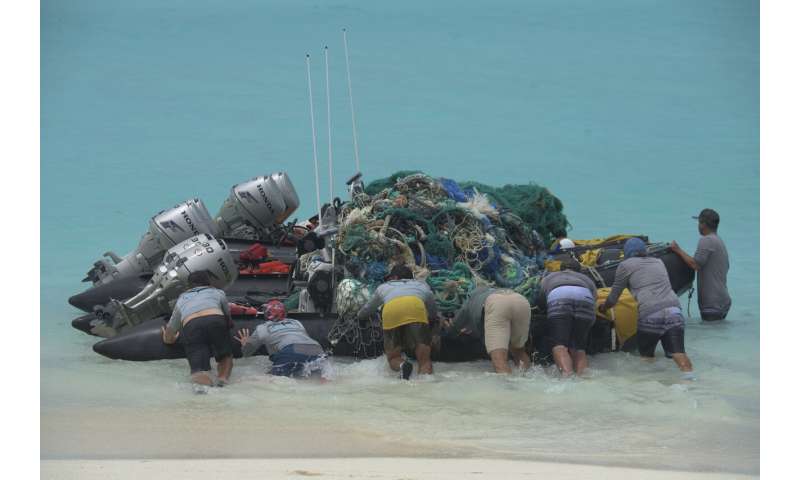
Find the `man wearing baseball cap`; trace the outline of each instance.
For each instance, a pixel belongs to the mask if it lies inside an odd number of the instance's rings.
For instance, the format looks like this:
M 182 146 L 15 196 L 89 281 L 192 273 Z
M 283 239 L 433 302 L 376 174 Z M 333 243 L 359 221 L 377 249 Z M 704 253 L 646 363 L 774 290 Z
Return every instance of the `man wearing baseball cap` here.
M 698 303 L 701 314 L 701 318 L 705 321 L 713 321 L 725 319 L 731 305 L 731 300 L 727 287 L 727 275 L 729 268 L 729 258 L 726 246 L 717 233 L 720 220 L 718 213 L 712 209 L 706 208 L 693 218 L 698 220 L 698 230 L 701 235 L 694 257 L 690 256 L 673 241 L 671 245 L 672 250 L 681 257 L 686 264 L 697 272 Z

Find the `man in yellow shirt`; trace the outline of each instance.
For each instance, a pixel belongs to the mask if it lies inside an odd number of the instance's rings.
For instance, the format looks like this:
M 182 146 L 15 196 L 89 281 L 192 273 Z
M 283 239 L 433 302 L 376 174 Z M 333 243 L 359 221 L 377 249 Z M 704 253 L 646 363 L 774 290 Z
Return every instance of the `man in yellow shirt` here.
M 432 336 L 429 322 L 437 317 L 437 309 L 433 292 L 425 282 L 414 280 L 412 270 L 403 264 L 393 268 L 387 277 L 386 282 L 379 286 L 371 298 L 361 309 L 358 314 L 358 320 L 365 321 L 382 306 L 381 314 L 384 338 L 384 349 L 390 368 L 395 371 L 400 371 L 403 379 L 409 379 L 413 368 L 409 360 L 404 360 L 402 353 L 413 351 L 418 363 L 418 374 L 432 374 L 431 351 Z

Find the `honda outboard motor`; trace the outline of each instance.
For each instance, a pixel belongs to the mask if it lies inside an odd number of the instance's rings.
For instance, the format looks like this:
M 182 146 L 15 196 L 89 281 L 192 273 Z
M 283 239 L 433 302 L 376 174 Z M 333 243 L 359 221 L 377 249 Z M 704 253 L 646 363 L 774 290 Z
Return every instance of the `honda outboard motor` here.
M 230 196 L 226 199 L 217 216 L 216 221 L 221 231 L 228 234 L 244 227 L 254 228 L 258 232 L 267 232 L 285 221 L 299 206 L 299 198 L 287 174 L 280 172 L 267 176 L 260 176 L 232 187 Z
M 238 276 L 238 268 L 224 241 L 218 240 L 206 233 L 192 238 L 168 250 L 163 261 L 156 269 L 152 278 L 141 292 L 124 302 L 113 300 L 105 307 L 97 311 L 98 321 L 91 333 L 103 336 L 113 336 L 121 329 L 127 326 L 133 326 L 155 317 L 171 313 L 174 301 L 187 288 L 189 275 L 196 271 L 208 271 L 211 278 L 212 286 L 222 289 L 229 287 Z
M 89 271 L 83 281 L 91 281 L 94 285 L 105 284 L 117 279 L 152 273 L 153 269 L 160 264 L 166 250 L 191 237 L 203 234 L 217 235 L 218 231 L 217 225 L 212 219 L 207 209 L 201 200 L 196 198 L 182 203 L 171 209 L 163 211 L 151 218 L 148 230 L 141 239 L 137 248 L 123 257 L 119 256 L 112 252 L 103 253 L 106 258 L 94 262 L 94 267 Z

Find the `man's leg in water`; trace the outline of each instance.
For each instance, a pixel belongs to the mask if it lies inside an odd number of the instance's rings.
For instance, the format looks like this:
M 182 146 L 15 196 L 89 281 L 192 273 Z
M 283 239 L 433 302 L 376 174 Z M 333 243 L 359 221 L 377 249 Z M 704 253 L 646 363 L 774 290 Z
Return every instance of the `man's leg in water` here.
M 692 372 L 693 368 L 692 364 L 685 352 L 684 341 L 684 330 L 683 326 L 671 328 L 664 333 L 661 340 L 662 346 L 665 352 L 671 353 L 673 360 L 681 371 L 685 373 Z
M 573 374 L 573 363 L 566 346 L 562 345 L 557 345 L 552 348 L 553 359 L 561 372 L 562 377 L 567 377 Z
M 491 361 L 496 373 L 509 374 L 511 373 L 511 369 L 508 363 L 508 349 L 496 349 L 489 352 Z
M 191 375 L 192 382 L 197 384 L 211 386 L 213 383 L 210 376 L 208 372 L 200 371 L 201 372 L 196 372 Z
M 587 356 L 585 350 L 574 350 L 570 349 L 569 352 L 571 358 L 575 369 L 575 373 L 580 377 L 588 366 L 588 361 Z
M 226 356 L 217 362 L 217 376 L 220 381 L 228 383 L 229 378 L 232 370 L 233 364 L 233 356 Z
M 387 361 L 390 367 L 394 371 L 399 371 L 401 365 L 403 361 L 401 348 L 397 348 L 386 352 Z
M 637 344 L 640 355 L 643 361 L 650 363 L 655 362 L 655 349 L 659 342 L 661 337 L 662 336 L 656 333 L 646 332 L 640 329 L 637 333 Z
M 422 343 L 418 343 L 415 348 L 415 355 L 417 359 L 418 365 L 418 374 L 432 374 L 431 347 Z
M 511 355 L 515 362 L 517 366 L 523 370 L 523 371 L 527 371 L 530 367 L 531 362 L 530 357 L 523 346 L 522 348 L 511 348 L 510 351 Z
M 684 353 L 673 353 L 672 356 L 673 360 L 682 372 L 693 372 L 693 366 L 688 356 Z
M 399 371 L 402 363 L 403 363 L 402 350 L 402 344 L 397 337 L 399 332 L 397 329 L 383 330 L 384 342 L 384 350 L 388 364 L 393 371 Z

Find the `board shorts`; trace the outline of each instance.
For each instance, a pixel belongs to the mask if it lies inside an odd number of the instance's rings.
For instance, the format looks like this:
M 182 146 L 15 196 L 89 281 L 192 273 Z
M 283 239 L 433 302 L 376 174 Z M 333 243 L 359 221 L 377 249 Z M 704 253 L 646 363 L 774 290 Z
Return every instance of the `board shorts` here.
M 660 341 L 667 356 L 676 353 L 685 353 L 684 338 L 684 330 L 685 320 L 679 307 L 668 307 L 638 320 L 637 329 L 637 342 L 640 355 L 644 357 L 654 357 L 656 347 Z
M 383 330 L 384 342 L 384 352 L 391 352 L 399 350 L 409 353 L 414 351 L 419 344 L 430 346 L 432 342 L 432 333 L 428 323 L 415 322 L 407 324 L 388 330 Z
M 486 299 L 484 305 L 484 337 L 486 349 L 488 353 L 498 349 L 523 348 L 528 339 L 529 335 L 531 313 L 531 308 L 527 299 L 518 293 L 508 290 L 503 290 L 490 294 Z
M 219 315 L 208 315 L 192 319 L 181 328 L 180 341 L 184 346 L 186 357 L 189 363 L 191 374 L 211 370 L 210 359 L 212 355 L 218 362 L 223 359 L 232 355 L 232 343 L 229 326 L 226 317 Z
M 685 353 L 684 338 L 684 327 L 674 327 L 661 334 L 657 334 L 645 332 L 638 332 L 637 337 L 638 349 L 641 357 L 654 357 L 656 348 L 660 340 L 666 356 L 670 357 L 675 353 Z
M 586 351 L 590 331 L 596 320 L 595 302 L 580 298 L 561 298 L 547 303 L 547 319 L 545 324 L 546 332 L 545 338 L 549 349 L 559 346 L 565 346 L 571 350 Z
M 272 363 L 270 371 L 271 375 L 290 377 L 307 377 L 316 372 L 320 372 L 326 379 L 331 368 L 330 363 L 321 347 L 316 344 L 293 344 L 285 347 L 269 357 Z

